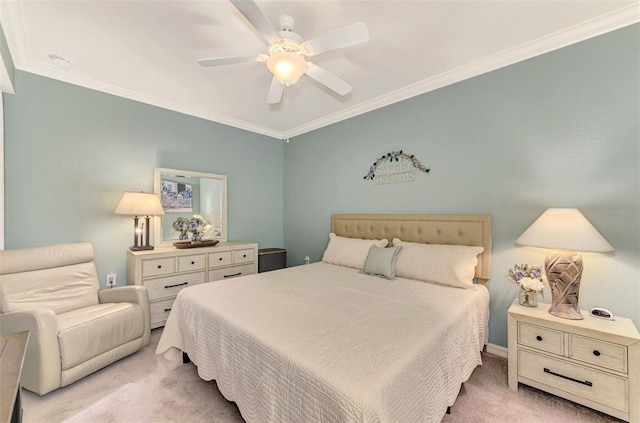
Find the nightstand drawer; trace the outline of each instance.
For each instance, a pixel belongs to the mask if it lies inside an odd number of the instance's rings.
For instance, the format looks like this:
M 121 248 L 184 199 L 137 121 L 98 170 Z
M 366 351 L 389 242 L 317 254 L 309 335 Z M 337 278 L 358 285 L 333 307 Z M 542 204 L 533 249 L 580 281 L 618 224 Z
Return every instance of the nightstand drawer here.
M 227 279 L 253 274 L 255 273 L 253 263 L 248 265 L 243 265 L 230 267 L 228 268 L 212 270 L 209 271 L 209 277 L 208 279 L 211 283 L 213 281 Z
M 232 264 L 232 251 L 225 251 L 227 252 L 222 252 L 210 253 L 208 258 L 209 262 L 209 267 L 218 267 Z
M 629 408 L 628 399 L 628 383 L 627 379 L 619 377 L 544 355 L 531 352 L 523 349 L 518 351 L 518 375 L 593 401 L 619 410 L 627 413 Z
M 518 344 L 524 345 L 544 351 L 560 355 L 564 354 L 563 332 L 530 324 L 519 322 L 518 325 Z
M 170 258 L 165 258 L 145 260 L 142 261 L 142 278 L 165 275 L 175 273 L 175 257 L 168 257 Z
M 171 296 L 176 296 L 181 289 L 203 283 L 205 282 L 205 271 L 188 274 L 148 280 L 144 281 L 144 285 L 148 291 L 149 300 L 153 300 Z
M 581 336 L 569 334 L 568 357 L 588 363 L 603 367 L 620 372 L 627 373 L 627 348 L 624 346 Z
M 235 264 L 240 263 L 246 263 L 253 262 L 255 259 L 254 254 L 254 250 L 252 249 L 248 249 L 246 250 L 241 250 L 235 251 L 233 252 L 234 262 Z
M 201 270 L 205 268 L 205 254 L 197 254 L 199 255 L 186 256 L 182 257 L 178 257 L 178 272 L 185 272 L 190 271 Z

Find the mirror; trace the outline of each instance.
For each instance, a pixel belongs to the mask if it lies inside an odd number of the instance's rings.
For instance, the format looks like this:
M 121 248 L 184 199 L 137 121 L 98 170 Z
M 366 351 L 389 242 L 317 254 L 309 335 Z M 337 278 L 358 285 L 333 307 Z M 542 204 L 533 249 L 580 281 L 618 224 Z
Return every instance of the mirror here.
M 189 220 L 195 215 L 200 215 L 210 225 L 202 239 L 217 239 L 223 242 L 227 242 L 227 179 L 226 175 L 222 175 L 162 168 L 154 168 L 154 192 L 160 196 L 165 215 L 154 217 L 154 239 L 157 246 L 168 246 L 180 239 L 180 232 L 173 229 L 173 225 L 179 217 Z

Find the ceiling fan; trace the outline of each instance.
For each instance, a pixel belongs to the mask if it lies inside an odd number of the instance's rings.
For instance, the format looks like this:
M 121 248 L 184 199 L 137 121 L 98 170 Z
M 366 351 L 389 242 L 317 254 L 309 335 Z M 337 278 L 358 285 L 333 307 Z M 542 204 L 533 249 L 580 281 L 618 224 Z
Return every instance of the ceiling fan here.
M 346 47 L 368 41 L 369 37 L 368 30 L 364 23 L 358 22 L 305 41 L 297 33 L 293 32 L 295 24 L 293 17 L 282 15 L 279 20 L 280 31 L 276 30 L 272 24 L 252 0 L 229 0 L 238 9 L 265 39 L 269 45 L 268 54 L 212 58 L 197 60 L 200 66 L 206 67 L 253 62 L 265 62 L 268 69 L 274 75 L 271 84 L 267 98 L 267 103 L 274 104 L 280 102 L 285 87 L 295 84 L 301 76 L 305 74 L 337 93 L 344 96 L 350 92 L 352 87 L 342 79 L 309 61 L 305 58 L 331 50 Z

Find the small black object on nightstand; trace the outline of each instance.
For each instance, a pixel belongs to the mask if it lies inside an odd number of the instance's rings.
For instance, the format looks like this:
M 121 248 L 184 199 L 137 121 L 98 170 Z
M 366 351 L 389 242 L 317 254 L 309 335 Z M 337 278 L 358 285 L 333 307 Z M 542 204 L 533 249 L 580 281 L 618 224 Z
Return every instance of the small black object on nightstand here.
M 286 266 L 286 249 L 278 248 L 267 248 L 263 249 L 258 249 L 258 272 L 260 273 L 285 268 Z

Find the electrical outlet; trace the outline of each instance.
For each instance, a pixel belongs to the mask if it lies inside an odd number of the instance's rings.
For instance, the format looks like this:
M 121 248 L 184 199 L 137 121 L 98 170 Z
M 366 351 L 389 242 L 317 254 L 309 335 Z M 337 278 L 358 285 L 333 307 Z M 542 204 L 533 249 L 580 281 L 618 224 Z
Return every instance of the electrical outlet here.
M 112 272 L 106 275 L 106 286 L 109 288 L 113 288 L 116 284 L 116 274 Z

